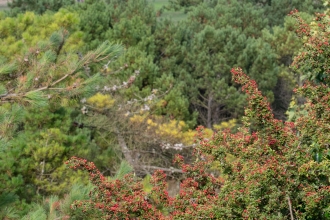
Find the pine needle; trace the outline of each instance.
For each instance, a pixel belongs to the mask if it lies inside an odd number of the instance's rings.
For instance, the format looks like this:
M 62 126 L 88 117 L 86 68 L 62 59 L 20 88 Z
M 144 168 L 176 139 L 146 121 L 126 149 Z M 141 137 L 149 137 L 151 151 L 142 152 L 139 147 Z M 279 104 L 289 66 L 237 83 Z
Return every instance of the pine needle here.
M 133 169 L 129 164 L 128 162 L 124 161 L 122 161 L 120 165 L 120 167 L 117 172 L 115 176 L 113 177 L 116 179 L 120 179 L 122 178 L 127 174 L 133 171 Z

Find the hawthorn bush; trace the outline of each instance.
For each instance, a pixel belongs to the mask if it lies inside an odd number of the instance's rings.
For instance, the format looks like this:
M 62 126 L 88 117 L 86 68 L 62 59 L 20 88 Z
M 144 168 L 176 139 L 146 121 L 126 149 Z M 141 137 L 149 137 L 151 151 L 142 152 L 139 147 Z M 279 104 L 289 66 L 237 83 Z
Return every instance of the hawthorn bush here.
M 128 174 L 121 179 L 109 180 L 100 173 L 93 163 L 74 157 L 67 162 L 71 168 L 87 170 L 95 187 L 90 194 L 90 199 L 86 201 L 77 201 L 72 205 L 72 209 L 78 209 L 95 216 L 100 216 L 104 219 L 198 219 L 330 219 L 330 151 L 329 147 L 330 133 L 330 89 L 328 85 L 329 70 L 327 55 L 330 51 L 328 45 L 328 15 L 318 14 L 316 18 L 317 31 L 304 23 L 297 13 L 291 13 L 299 22 L 298 34 L 306 40 L 300 55 L 296 57 L 294 64 L 295 68 L 304 70 L 309 69 L 308 76 L 302 87 L 295 90 L 297 94 L 303 96 L 306 100 L 304 104 L 296 108 L 296 121 L 290 122 L 284 122 L 274 118 L 269 103 L 259 90 L 255 81 L 250 79 L 239 67 L 231 70 L 234 81 L 242 86 L 242 90 L 248 95 L 248 105 L 246 109 L 242 127 L 237 132 L 233 133 L 229 130 L 215 132 L 211 139 L 204 138 L 203 127 L 199 127 L 196 139 L 198 143 L 194 151 L 196 159 L 193 164 L 185 164 L 182 156 L 176 155 L 175 162 L 180 165 L 185 177 L 181 182 L 179 194 L 172 198 L 167 194 L 166 175 L 160 171 L 156 171 L 153 175 L 150 182 L 153 188 L 150 192 L 144 191 L 141 181 L 132 174 Z

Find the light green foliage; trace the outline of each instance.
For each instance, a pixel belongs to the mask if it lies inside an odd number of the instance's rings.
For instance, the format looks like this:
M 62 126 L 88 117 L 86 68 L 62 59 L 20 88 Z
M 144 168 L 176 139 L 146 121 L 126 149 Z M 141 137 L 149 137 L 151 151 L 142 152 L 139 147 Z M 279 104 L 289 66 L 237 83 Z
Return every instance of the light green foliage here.
M 61 191 L 65 190 L 68 184 L 65 178 L 70 179 L 68 175 L 73 175 L 66 172 L 63 162 L 68 154 L 68 151 L 77 144 L 77 140 L 73 146 L 65 146 L 66 142 L 69 142 L 67 135 L 64 135 L 59 129 L 55 128 L 51 128 L 46 130 L 33 138 L 33 142 L 27 142 L 27 144 L 24 148 L 24 155 L 27 159 L 31 159 L 34 163 L 29 166 L 29 174 L 25 174 L 30 178 L 37 189 L 37 193 L 45 194 L 45 193 L 61 194 Z
M 116 100 L 112 99 L 110 95 L 104 95 L 100 93 L 98 93 L 88 99 L 87 102 L 89 104 L 90 104 L 95 107 L 99 109 L 104 109 L 111 108 Z
M 63 162 L 66 159 L 74 152 L 79 153 L 74 149 L 85 145 L 84 143 L 88 137 L 70 132 L 71 121 L 68 117 L 68 113 L 60 109 L 54 112 L 50 112 L 48 108 L 37 107 L 34 109 L 30 109 L 24 120 L 24 128 L 19 128 L 22 132 L 11 141 L 11 146 L 1 154 L 1 162 L 4 166 L 0 169 L 3 171 L 11 169 L 11 173 L 4 172 L 1 179 L 13 180 L 5 183 L 2 188 L 4 190 L 14 189 L 19 195 L 24 197 L 29 201 L 35 193 L 42 194 L 53 193 L 60 194 L 66 191 L 68 182 L 73 183 L 79 180 L 86 183 L 86 176 L 84 177 L 80 174 L 74 174 L 65 169 Z M 20 181 L 14 184 L 15 179 Z M 62 123 L 65 118 L 66 124 Z
M 291 89 L 294 83 L 299 82 L 288 68 L 292 61 L 292 57 L 298 53 L 301 42 L 294 33 L 295 25 L 292 19 L 283 17 L 291 8 L 296 7 L 310 13 L 320 6 L 317 1 L 262 1 L 252 0 L 170 1 L 175 9 L 187 12 L 188 19 L 175 22 L 158 18 L 160 11 L 145 0 L 107 0 L 103 1 L 87 0 L 83 3 L 73 4 L 64 9 L 50 0 L 53 12 L 45 12 L 44 1 L 30 2 L 28 8 L 15 9 L 10 14 L 0 13 L 0 165 L 0 198 L 11 198 L 7 192 L 15 193 L 19 198 L 0 205 L 1 218 L 17 218 L 27 211 L 25 202 L 40 201 L 42 197 L 57 194 L 33 207 L 24 219 L 54 219 L 59 218 L 88 219 L 82 212 L 69 210 L 69 206 L 75 199 L 84 200 L 87 194 L 86 188 L 82 187 L 81 196 L 77 187 L 67 197 L 68 186 L 78 182 L 87 183 L 87 177 L 80 172 L 74 173 L 66 168 L 63 162 L 73 155 L 92 161 L 106 175 L 111 175 L 119 179 L 134 169 L 127 163 L 120 161 L 123 156 L 118 150 L 118 134 L 122 133 L 129 148 L 137 152 L 150 152 L 164 140 L 171 141 L 189 130 L 189 144 L 193 133 L 188 129 L 195 127 L 197 123 L 221 130 L 226 126 L 221 122 L 242 116 L 245 96 L 239 92 L 240 86 L 231 81 L 230 69 L 234 66 L 241 66 L 246 73 L 257 82 L 261 91 L 280 109 L 277 116 L 283 116 L 291 96 Z M 143 113 L 141 106 L 148 106 L 148 115 L 157 128 L 148 133 L 144 128 L 151 125 L 141 123 L 134 127 L 128 121 L 134 113 Z M 156 152 L 143 155 L 143 160 L 169 166 L 171 153 Z M 149 175 L 144 179 L 144 190 L 150 192 Z M 106 40 L 123 43 L 125 49 L 118 45 L 102 43 Z M 320 146 L 313 140 L 306 140 L 316 150 Z M 45 14 L 38 15 L 31 12 L 16 14 L 27 9 Z M 321 163 L 319 150 L 311 154 Z M 14 207 L 22 206 L 18 215 L 8 204 Z M 177 129 L 178 123 L 186 125 L 184 129 Z M 113 86 L 124 85 L 121 90 Z M 227 126 L 232 129 L 236 122 Z M 302 70 L 296 70 L 297 77 Z M 323 164 L 323 172 L 328 164 Z M 133 75 L 132 81 L 127 80 Z
M 75 108 L 80 109 L 79 102 L 80 98 L 91 96 L 100 90 L 96 87 L 108 83 L 93 69 L 100 69 L 103 64 L 119 54 L 122 50 L 121 45 L 113 45 L 106 42 L 101 44 L 94 50 L 81 55 L 77 54 L 82 42 L 81 37 L 76 40 L 76 32 L 79 19 L 76 15 L 65 10 L 61 11 L 53 15 L 47 13 L 41 16 L 28 12 L 15 18 L 5 18 L 0 21 L 3 35 L 1 42 L 3 51 L 0 66 L 0 104 L 1 118 L 0 116 L 1 147 L 0 161 L 2 165 L 0 169 L 0 194 L 12 192 L 18 195 L 20 199 L 28 202 L 35 201 L 40 197 L 54 193 L 60 196 L 67 192 L 68 186 L 76 182 L 87 183 L 87 177 L 79 172 L 76 174 L 66 168 L 63 162 L 73 155 L 78 155 L 94 160 L 96 155 L 100 155 L 98 163 L 101 167 L 114 165 L 118 161 L 108 162 L 112 160 L 111 154 L 114 150 L 107 149 L 108 146 L 100 148 L 98 136 L 93 142 L 93 128 L 79 126 L 79 114 L 74 114 Z M 4 44 L 10 44 L 10 40 L 17 42 L 9 50 Z M 38 211 L 38 216 L 42 218 L 42 213 Z M 71 36 L 69 30 L 74 31 Z M 15 202 L 15 206 L 21 205 Z
M 41 16 L 40 15 L 36 15 L 32 12 L 27 12 L 24 14 L 20 14 L 16 17 L 8 17 L 0 19 L 0 49 L 1 59 L 11 60 L 14 59 L 16 54 L 21 53 L 27 53 L 30 47 L 42 47 L 41 41 L 48 39 L 51 34 L 62 29 L 68 31 L 70 34 L 67 39 L 67 43 L 64 47 L 65 52 L 66 51 L 78 50 L 83 44 L 82 37 L 82 32 L 78 31 L 79 18 L 77 14 L 71 13 L 64 9 L 54 14 L 48 13 Z
M 152 190 L 152 185 L 150 183 L 151 177 L 150 175 L 146 175 L 143 179 L 142 181 L 143 189 L 145 192 L 150 193 Z
M 6 105 L 0 106 L 0 133 L 2 138 L 0 141 L 0 152 L 5 151 L 8 146 L 10 145 L 8 141 L 10 140 L 10 138 L 19 125 L 19 122 L 23 119 L 24 115 L 24 113 L 22 107 L 16 104 L 12 105 Z M 13 129 L 8 129 L 8 128 L 12 128 Z
M 132 167 L 127 163 L 129 162 L 123 161 L 122 161 L 119 168 L 116 173 L 114 177 L 111 179 L 121 179 L 127 174 L 133 171 Z
M 90 219 L 80 210 L 73 210 L 69 207 L 74 201 L 79 200 L 83 200 L 88 199 L 88 195 L 90 191 L 93 187 L 90 185 L 74 184 L 71 189 L 69 193 L 65 195 L 63 199 L 61 199 L 56 196 L 51 196 L 43 200 L 42 203 L 37 204 L 33 204 L 29 212 L 21 219 L 24 220 L 32 220 L 36 219 L 45 220 L 64 219 L 69 218 L 74 220 L 78 220 Z
M 42 42 L 35 47 L 31 48 L 18 58 L 17 63 L 13 62 L 10 64 L 14 66 L 12 72 L 4 71 L 0 77 L 3 85 L 9 81 L 15 79 L 17 83 L 7 86 L 7 91 L 11 91 L 12 94 L 4 94 L 3 100 L 9 100 L 14 99 L 22 104 L 31 104 L 44 105 L 46 99 L 52 98 L 52 94 L 45 95 L 44 91 L 50 88 L 54 91 L 54 99 L 58 94 L 58 92 L 65 93 L 70 97 L 77 97 L 83 93 L 91 93 L 96 90 L 90 85 L 94 85 L 102 80 L 99 74 L 90 75 L 86 69 L 89 64 L 101 62 L 110 57 L 110 54 L 114 56 L 119 54 L 121 47 L 117 45 L 112 45 L 106 42 L 101 45 L 94 52 L 90 52 L 80 58 L 76 53 L 65 51 L 66 44 L 66 40 L 69 36 L 67 30 L 63 30 L 52 34 L 48 42 Z M 6 66 L 9 64 L 2 64 Z

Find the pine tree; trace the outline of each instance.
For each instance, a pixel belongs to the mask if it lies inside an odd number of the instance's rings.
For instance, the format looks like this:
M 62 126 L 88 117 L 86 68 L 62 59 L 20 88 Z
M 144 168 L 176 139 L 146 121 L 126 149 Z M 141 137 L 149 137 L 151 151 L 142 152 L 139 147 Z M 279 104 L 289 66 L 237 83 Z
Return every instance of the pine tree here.
M 280 25 L 281 26 L 283 25 L 285 16 L 289 14 L 290 12 L 291 11 L 295 9 L 309 14 L 313 16 L 315 12 L 319 12 L 324 10 L 324 8 L 323 1 L 319 1 L 305 0 L 302 1 L 298 0 L 287 1 L 283 0 L 269 0 L 265 1 L 261 0 L 247 0 L 247 2 L 251 2 L 261 7 L 265 10 L 265 15 L 267 15 L 268 21 L 269 26 L 271 27 Z
M 140 181 L 131 174 L 126 175 L 122 180 L 109 181 L 99 172 L 94 164 L 83 159 L 73 157 L 68 162 L 71 168 L 88 170 L 93 183 L 96 187 L 88 201 L 77 201 L 73 206 L 86 211 L 100 209 L 104 218 L 145 218 L 170 219 L 174 218 L 249 219 L 330 219 L 330 182 L 329 115 L 329 91 L 328 82 L 329 78 L 328 61 L 321 56 L 329 52 L 328 34 L 329 14 L 318 14 L 316 18 L 317 32 L 300 17 L 295 11 L 291 13 L 297 20 L 299 25 L 298 32 L 299 36 L 307 40 L 302 49 L 302 53 L 295 57 L 294 68 L 306 68 L 306 59 L 314 58 L 315 62 L 308 63 L 307 67 L 313 70 L 311 78 L 306 80 L 303 86 L 294 90 L 306 98 L 306 102 L 297 113 L 296 122 L 285 122 L 275 119 L 271 111 L 270 104 L 258 88 L 255 80 L 251 80 L 240 67 L 231 69 L 234 81 L 241 85 L 248 98 L 248 103 L 243 120 L 243 124 L 237 131 L 233 132 L 226 130 L 215 132 L 212 138 L 205 138 L 204 127 L 199 127 L 197 136 L 199 143 L 196 149 L 196 160 L 190 165 L 185 163 L 183 156 L 177 155 L 174 161 L 180 164 L 185 177 L 181 182 L 180 193 L 174 197 L 169 196 L 166 190 L 165 174 L 160 171 L 155 172 L 149 181 L 153 188 L 150 192 L 144 192 Z M 322 81 L 316 76 L 323 74 Z
M 90 143 L 90 132 L 85 131 L 68 132 L 72 128 L 73 118 L 70 112 L 70 106 L 76 106 L 82 96 L 89 96 L 99 91 L 98 87 L 104 83 L 101 74 L 89 71 L 89 67 L 99 69 L 102 65 L 121 53 L 122 49 L 120 45 L 116 45 L 106 42 L 99 46 L 96 50 L 88 52 L 86 55 L 80 56 L 74 51 L 64 51 L 67 45 L 70 44 L 68 31 L 63 29 L 52 34 L 49 40 L 41 41 L 29 49 L 18 53 L 16 59 L 8 58 L 9 62 L 2 61 L 0 67 L 1 90 L 0 101 L 0 111 L 2 112 L 0 120 L 1 148 L 2 153 L 0 157 L 2 166 L 0 179 L 1 189 L 1 194 L 9 192 L 15 193 L 28 201 L 35 199 L 34 194 L 65 193 L 68 182 L 74 183 L 82 176 L 69 174 L 63 165 L 63 161 L 73 153 L 88 156 L 83 147 Z M 68 108 L 68 112 L 61 110 L 61 105 Z
M 57 11 L 61 8 L 70 5 L 74 4 L 77 2 L 74 0 L 40 0 L 36 1 L 32 0 L 13 0 L 8 3 L 8 5 L 14 14 L 15 14 L 27 11 L 33 11 L 37 13 L 37 14 L 41 14 L 47 11 L 48 10 L 53 11 Z
M 216 3 L 201 3 L 188 14 L 188 19 L 175 25 L 165 21 L 161 24 L 155 33 L 155 37 L 157 44 L 155 54 L 157 64 L 164 74 L 171 76 L 178 80 L 178 85 L 174 84 L 174 88 L 179 87 L 183 97 L 188 98 L 190 104 L 189 109 L 191 113 L 195 110 L 199 113 L 199 123 L 211 127 L 215 124 L 232 117 L 239 117 L 242 113 L 243 96 L 237 92 L 237 85 L 231 84 L 230 67 L 240 64 L 250 74 L 254 77 L 261 86 L 262 91 L 269 97 L 273 96 L 272 90 L 276 84 L 279 69 L 276 63 L 276 55 L 270 45 L 256 38 L 261 35 L 263 28 L 267 27 L 267 21 L 260 19 L 260 11 L 251 4 L 243 8 L 238 1 L 224 2 L 219 1 Z M 252 20 L 253 22 L 243 23 L 247 20 Z M 265 69 L 261 75 L 259 69 Z
M 1 49 L 0 50 L 0 60 L 3 62 L 15 60 L 17 54 L 25 53 L 32 47 L 38 47 L 38 43 L 48 39 L 53 33 L 62 29 L 67 31 L 66 40 L 68 43 L 63 45 L 63 51 L 79 51 L 84 43 L 82 37 L 83 33 L 79 30 L 79 16 L 76 14 L 63 9 L 54 14 L 37 15 L 32 12 L 27 12 L 14 17 L 2 17 L 0 20 L 0 30 L 2 36 L 0 40 Z
M 84 38 L 85 42 L 90 42 L 90 45 L 86 45 L 87 49 L 93 49 L 101 42 L 108 40 L 116 42 L 120 40 L 125 47 L 134 46 L 150 37 L 152 31 L 155 27 L 156 18 L 154 10 L 148 2 L 144 0 L 135 0 L 124 1 L 114 0 L 110 1 L 88 1 L 68 7 L 69 10 L 80 15 L 80 29 L 85 33 Z

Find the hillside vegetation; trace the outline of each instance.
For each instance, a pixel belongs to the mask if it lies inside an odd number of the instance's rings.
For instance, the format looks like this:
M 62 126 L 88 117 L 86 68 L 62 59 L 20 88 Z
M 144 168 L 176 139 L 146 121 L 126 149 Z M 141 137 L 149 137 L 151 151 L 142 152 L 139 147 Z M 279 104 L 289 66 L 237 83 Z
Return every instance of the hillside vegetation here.
M 147 0 L 118 0 L 52 1 L 13 0 L 6 9 L 0 12 L 0 219 L 270 219 L 330 219 L 329 76 L 329 19 L 328 1 L 302 0 L 230 0 Z

